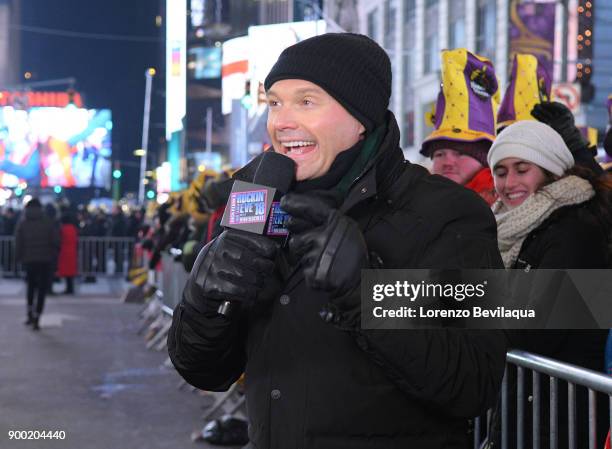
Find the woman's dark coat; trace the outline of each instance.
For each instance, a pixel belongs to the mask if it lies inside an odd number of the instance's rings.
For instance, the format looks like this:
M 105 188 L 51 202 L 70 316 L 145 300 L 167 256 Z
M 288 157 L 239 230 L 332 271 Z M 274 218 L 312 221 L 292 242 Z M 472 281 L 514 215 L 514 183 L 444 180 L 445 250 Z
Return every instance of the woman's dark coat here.
M 513 268 L 525 270 L 544 269 L 604 269 L 609 266 L 608 231 L 598 221 L 586 203 L 580 205 L 561 207 L 526 237 Z M 603 373 L 604 363 L 604 350 L 608 333 L 604 330 L 534 330 L 508 333 L 510 349 L 520 349 Z M 577 387 L 577 415 L 579 422 L 577 433 L 578 447 L 588 447 L 588 414 L 586 389 Z M 568 447 L 567 436 L 567 388 L 565 382 L 559 382 L 559 416 L 559 448 Z M 542 424 L 541 447 L 548 447 L 549 435 L 548 376 L 542 376 L 541 389 L 543 395 L 540 420 Z M 509 418 L 511 423 L 508 434 L 510 447 L 516 447 L 515 409 L 516 399 L 515 383 L 516 379 L 514 370 L 509 370 L 510 400 Z M 532 379 L 529 373 L 525 380 L 526 385 L 524 399 L 526 405 L 525 428 L 527 432 L 524 438 L 526 447 L 531 447 L 531 411 Z M 600 400 L 598 404 L 598 427 L 596 447 L 602 447 L 608 426 L 606 401 Z M 498 425 L 493 431 L 499 445 L 500 431 Z

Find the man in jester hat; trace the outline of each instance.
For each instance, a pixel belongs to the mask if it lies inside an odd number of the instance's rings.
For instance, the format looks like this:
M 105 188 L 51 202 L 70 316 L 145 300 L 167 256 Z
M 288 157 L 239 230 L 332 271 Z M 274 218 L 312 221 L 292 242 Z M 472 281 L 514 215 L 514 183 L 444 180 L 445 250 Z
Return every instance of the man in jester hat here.
M 486 58 L 474 54 L 464 49 L 442 50 L 442 83 L 432 120 L 434 131 L 424 140 L 420 153 L 433 160 L 432 173 L 444 176 L 476 192 L 490 205 L 495 199 L 493 181 L 486 160 L 488 151 L 495 138 L 496 114 L 499 103 L 499 89 L 492 62 Z

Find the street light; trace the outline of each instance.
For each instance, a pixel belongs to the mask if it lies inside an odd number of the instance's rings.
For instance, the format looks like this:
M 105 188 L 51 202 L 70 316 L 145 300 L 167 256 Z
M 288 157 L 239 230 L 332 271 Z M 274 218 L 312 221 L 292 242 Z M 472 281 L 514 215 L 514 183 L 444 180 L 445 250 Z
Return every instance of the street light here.
M 151 97 L 152 79 L 156 72 L 155 68 L 148 68 L 145 72 L 145 77 L 146 81 L 144 106 L 143 123 L 141 152 L 140 171 L 140 179 L 144 179 L 144 174 L 146 170 L 148 143 L 150 112 Z M 143 183 L 139 183 L 139 188 L 138 199 L 140 204 L 144 204 L 145 191 Z

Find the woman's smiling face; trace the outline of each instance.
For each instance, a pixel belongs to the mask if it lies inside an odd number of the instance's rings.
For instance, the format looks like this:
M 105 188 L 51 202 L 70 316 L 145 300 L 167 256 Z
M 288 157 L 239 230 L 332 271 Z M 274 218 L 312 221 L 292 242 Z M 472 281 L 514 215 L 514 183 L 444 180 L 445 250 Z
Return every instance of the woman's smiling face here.
M 547 183 L 548 177 L 544 171 L 538 166 L 528 161 L 517 158 L 506 158 L 497 163 L 493 170 L 493 175 L 495 187 L 500 199 L 509 210 L 520 205 L 531 195 Z

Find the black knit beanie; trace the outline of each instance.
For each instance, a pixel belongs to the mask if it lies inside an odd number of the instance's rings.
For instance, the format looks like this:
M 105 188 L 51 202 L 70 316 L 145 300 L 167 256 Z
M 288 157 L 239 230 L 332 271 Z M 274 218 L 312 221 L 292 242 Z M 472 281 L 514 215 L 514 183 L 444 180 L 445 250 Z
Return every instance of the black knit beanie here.
M 285 49 L 281 54 L 265 80 L 264 86 L 267 92 L 276 81 L 287 79 L 301 79 L 317 84 L 333 97 L 370 132 L 378 126 L 384 123 L 391 93 L 392 74 L 390 60 L 385 51 L 374 41 L 364 35 L 349 33 L 328 33 L 304 40 Z

